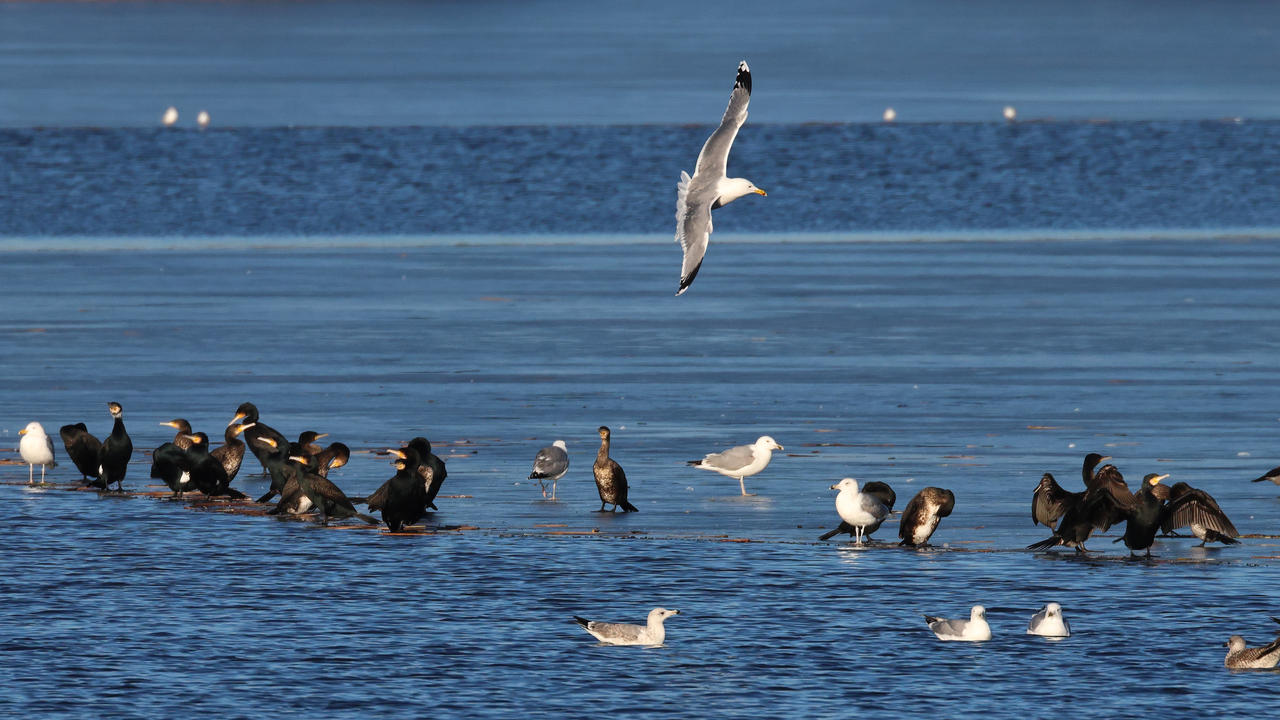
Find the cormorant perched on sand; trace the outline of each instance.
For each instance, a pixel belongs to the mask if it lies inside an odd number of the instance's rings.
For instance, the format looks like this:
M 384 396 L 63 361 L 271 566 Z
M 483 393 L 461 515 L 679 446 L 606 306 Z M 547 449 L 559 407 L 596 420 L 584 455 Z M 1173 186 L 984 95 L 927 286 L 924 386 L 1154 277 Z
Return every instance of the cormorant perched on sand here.
M 908 504 L 903 513 L 899 528 L 900 545 L 918 547 L 926 545 L 942 518 L 949 516 L 954 508 L 955 498 L 952 491 L 935 487 L 926 487 L 917 493 Z
M 114 422 L 111 434 L 103 441 L 99 455 L 98 478 L 89 485 L 109 490 L 111 483 L 116 483 L 118 490 L 122 490 L 122 484 L 127 472 L 127 467 L 133 451 L 133 445 L 124 425 L 122 406 L 115 402 L 109 402 L 108 407 Z
M 288 456 L 288 462 L 295 464 L 297 469 L 297 489 L 289 488 L 283 493 L 276 507 L 269 514 L 277 514 L 283 512 L 291 514 L 302 514 L 313 508 L 318 511 L 323 525 L 327 525 L 330 517 L 341 519 L 352 517 L 356 517 L 370 524 L 378 524 L 378 520 L 356 511 L 354 506 L 344 493 L 339 488 L 326 478 L 322 477 L 307 469 L 308 459 L 305 455 L 296 454 Z
M 242 499 L 248 497 L 239 491 L 229 487 L 229 479 L 221 462 L 209 453 L 207 435 L 203 432 L 192 435 L 192 446 L 188 451 L 191 466 L 190 475 L 192 483 L 205 495 L 210 497 L 225 496 L 237 499 Z
M 255 501 L 264 504 L 282 492 L 297 470 L 288 460 L 290 454 L 302 454 L 296 445 L 291 443 L 279 444 L 273 437 L 267 436 L 255 437 L 254 442 L 246 443 L 250 448 L 258 446 L 258 455 L 271 480 L 270 487 L 266 493 Z
M 1143 484 L 1139 491 L 1134 494 L 1134 504 L 1128 512 L 1125 533 L 1121 538 L 1132 555 L 1135 551 L 1144 550 L 1146 556 L 1150 558 L 1150 550 L 1161 523 L 1164 502 L 1168 496 L 1163 490 L 1156 490 L 1156 486 L 1169 475 L 1166 474 L 1150 473 L 1144 477 Z
M 381 503 L 382 517 L 391 532 L 400 532 L 404 525 L 416 523 L 425 514 L 427 506 L 426 496 L 427 490 L 423 475 L 418 472 L 420 467 L 428 475 L 432 472 L 429 465 L 422 465 L 417 451 L 410 446 L 393 452 L 397 456 L 397 460 L 393 463 L 397 470 L 396 474 L 388 481 L 385 501 Z
M 159 425 L 175 428 L 177 432 L 171 443 L 186 451 L 191 448 L 193 434 L 191 425 L 186 419 L 178 418 L 167 422 L 161 423 Z
M 536 455 L 531 472 L 527 479 L 538 479 L 543 497 L 547 498 L 544 481 L 550 481 L 553 485 L 550 500 L 556 501 L 556 482 L 567 472 L 569 465 L 569 458 L 565 441 L 557 439 L 552 445 L 542 448 Z
M 281 433 L 260 421 L 259 412 L 254 403 L 246 402 L 240 405 L 229 424 L 235 424 L 243 422 L 251 426 L 244 432 L 244 441 L 247 447 L 259 461 L 266 473 L 270 471 L 264 458 L 273 452 L 270 446 L 257 442 L 259 438 L 267 437 L 272 439 L 275 443 L 274 447 L 287 448 L 290 442 Z
M 1240 544 L 1235 538 L 1239 536 L 1238 531 L 1212 497 L 1205 491 L 1191 487 L 1186 482 L 1177 482 L 1170 490 L 1170 500 L 1164 508 L 1161 521 L 1161 530 L 1167 534 L 1178 528 L 1189 527 L 1195 537 L 1201 539 L 1200 547 L 1204 547 L 1207 542 L 1220 542 L 1224 544 Z
M 628 485 L 625 473 L 620 465 L 610 457 L 610 446 L 611 430 L 606 426 L 602 426 L 597 429 L 602 442 L 593 467 L 594 475 L 601 503 L 600 511 L 604 513 L 606 504 L 612 504 L 614 513 L 620 508 L 625 512 L 638 512 L 637 508 L 628 501 Z
M 299 436 L 297 443 L 304 453 L 309 456 L 315 455 L 321 452 L 323 449 L 316 441 L 328 436 L 328 433 L 318 433 L 314 431 L 303 431 Z
M 222 465 L 229 482 L 234 480 L 240 469 L 246 450 L 246 445 L 238 436 L 255 425 L 252 423 L 238 425 L 232 424 L 227 426 L 224 431 L 224 444 L 210 451 L 210 455 L 219 461 Z
M 185 492 L 191 491 L 196 489 L 190 478 L 191 462 L 188 451 L 179 446 L 174 442 L 170 441 L 164 443 L 153 451 L 150 477 L 154 479 L 160 479 L 172 490 L 174 495 L 180 497 Z
M 350 448 L 341 442 L 333 442 L 319 452 L 311 456 L 314 472 L 326 478 L 330 470 L 344 466 L 350 459 Z
M 405 459 L 404 449 L 411 448 L 415 451 L 417 459 L 415 466 L 409 468 L 417 474 L 424 488 L 425 498 L 427 507 L 433 510 L 439 510 L 433 503 L 443 483 L 443 476 L 447 475 L 443 461 L 432 453 L 430 444 L 425 437 L 416 437 L 400 450 L 390 450 L 391 454 L 398 458 Z M 364 500 L 372 512 L 383 509 L 388 497 L 390 481 L 387 481 Z
M 871 481 L 861 487 L 861 494 L 871 496 L 879 500 L 891 513 L 896 500 L 896 494 L 888 484 L 880 481 Z M 857 528 L 842 520 L 837 527 L 820 536 L 818 540 L 827 540 L 842 532 L 857 538 L 858 533 Z M 863 536 L 868 537 L 878 529 L 889 515 L 887 513 L 884 518 L 866 527 L 863 532 Z
M 45 472 L 48 467 L 55 467 L 54 456 L 54 447 L 51 439 L 45 432 L 42 425 L 38 422 L 33 421 L 20 431 L 19 453 L 24 462 L 29 465 L 29 484 L 34 484 L 34 466 L 39 464 L 42 468 L 41 484 L 45 483 Z
M 85 423 L 76 423 L 62 426 L 59 432 L 68 456 L 86 481 L 91 477 L 97 477 L 97 471 L 101 442 L 88 431 Z

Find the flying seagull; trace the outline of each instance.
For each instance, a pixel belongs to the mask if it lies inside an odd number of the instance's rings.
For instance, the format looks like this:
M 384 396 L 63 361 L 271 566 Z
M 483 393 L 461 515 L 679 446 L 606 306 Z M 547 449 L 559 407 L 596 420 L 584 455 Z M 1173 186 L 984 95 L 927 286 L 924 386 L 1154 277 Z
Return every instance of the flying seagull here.
M 736 135 L 746 119 L 751 90 L 750 70 L 746 62 L 741 61 L 728 106 L 719 126 L 708 139 L 702 148 L 692 178 L 683 170 L 677 188 L 676 232 L 675 239 L 682 247 L 683 259 L 677 296 L 685 292 L 696 277 L 701 266 L 712 230 L 711 211 L 751 193 L 765 196 L 765 192 L 746 179 L 726 177 L 727 158 Z

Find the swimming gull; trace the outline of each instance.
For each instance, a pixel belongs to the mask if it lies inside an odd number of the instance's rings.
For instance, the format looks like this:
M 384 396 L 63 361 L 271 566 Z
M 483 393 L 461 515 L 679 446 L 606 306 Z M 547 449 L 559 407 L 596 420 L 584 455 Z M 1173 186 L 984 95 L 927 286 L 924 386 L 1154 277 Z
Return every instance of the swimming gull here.
M 867 528 L 874 525 L 878 527 L 889 514 L 889 509 L 876 497 L 868 493 L 860 493 L 857 480 L 852 478 L 843 478 L 840 482 L 829 487 L 840 491 L 835 500 L 837 512 L 843 521 L 856 529 L 855 542 L 861 545 L 867 533 Z
M 904 510 L 899 529 L 900 545 L 916 547 L 927 545 L 930 538 L 942 518 L 949 516 L 954 508 L 955 500 L 954 494 L 950 490 L 934 487 L 926 487 L 915 495 Z
M 739 480 L 742 496 L 754 495 L 745 492 L 744 478 L 759 473 L 770 463 L 773 450 L 784 450 L 783 446 L 779 445 L 774 439 L 766 435 L 758 438 L 754 444 L 734 447 L 719 453 L 708 454 L 701 460 L 688 461 L 688 464 L 699 468 L 716 472 Z
M 210 121 L 210 114 L 205 110 L 200 110 L 197 115 L 197 125 L 202 129 L 207 128 Z
M 32 421 L 25 428 L 19 431 L 21 437 L 19 445 L 19 451 L 23 461 L 29 465 L 29 484 L 34 483 L 34 465 L 40 465 L 42 469 L 41 483 L 45 483 L 45 472 L 48 467 L 55 467 L 54 456 L 54 447 L 51 439 L 46 433 L 42 425 L 38 422 Z
M 1225 667 L 1233 669 L 1271 669 L 1280 665 L 1280 636 L 1266 646 L 1254 648 L 1247 648 L 1245 639 L 1239 635 L 1232 635 L 1226 643 L 1228 651 L 1224 661 Z M 1272 617 L 1275 622 L 1280 623 L 1280 618 Z
M 985 618 L 985 608 L 980 605 L 975 605 L 971 610 L 971 614 L 968 620 L 958 619 L 950 620 L 932 616 L 924 616 L 930 628 L 941 641 L 964 641 L 977 642 L 990 640 L 992 636 L 989 626 Z
M 543 497 L 547 499 L 547 494 L 544 481 L 550 481 L 553 486 L 550 499 L 556 500 L 557 481 L 569 470 L 569 458 L 565 441 L 557 439 L 550 445 L 539 450 L 535 458 L 529 478 L 538 480 Z
M 650 611 L 645 625 L 591 621 L 575 615 L 574 619 L 589 633 L 603 643 L 615 645 L 661 646 L 665 639 L 664 619 L 679 614 L 679 610 L 670 610 L 658 607 Z
M 740 197 L 753 193 L 765 196 L 765 192 L 745 178 L 726 178 L 727 159 L 736 135 L 746 119 L 751 90 L 751 75 L 747 63 L 743 60 L 739 65 L 730 100 L 720 125 L 707 140 L 698 157 L 693 177 L 681 170 L 681 179 L 677 186 L 676 239 L 683 251 L 681 274 L 677 296 L 684 293 L 696 277 L 701 266 L 712 230 L 711 211 L 726 205 Z
M 175 106 L 169 106 L 162 115 L 162 124 L 166 127 L 171 127 L 176 124 L 179 117 L 179 114 Z
M 625 473 L 619 464 L 610 457 L 611 430 L 606 426 L 598 427 L 598 433 L 601 438 L 601 445 L 593 469 L 599 495 L 602 503 L 600 511 L 604 513 L 606 504 L 612 504 L 614 513 L 620 509 L 625 512 L 638 512 L 637 508 L 628 501 L 629 488 Z
M 1071 636 L 1069 625 L 1063 616 L 1060 605 L 1055 602 L 1049 602 L 1041 610 L 1034 614 L 1029 623 L 1026 634 L 1055 638 L 1062 638 Z
M 862 494 L 871 496 L 880 500 L 887 510 L 892 511 L 896 500 L 896 494 L 888 484 L 880 481 L 871 481 L 861 486 L 860 490 Z M 827 540 L 842 532 L 855 537 L 859 530 L 842 520 L 836 528 L 827 532 L 820 536 L 818 540 Z M 862 534 L 866 539 L 879 528 L 883 522 L 882 520 L 865 527 Z

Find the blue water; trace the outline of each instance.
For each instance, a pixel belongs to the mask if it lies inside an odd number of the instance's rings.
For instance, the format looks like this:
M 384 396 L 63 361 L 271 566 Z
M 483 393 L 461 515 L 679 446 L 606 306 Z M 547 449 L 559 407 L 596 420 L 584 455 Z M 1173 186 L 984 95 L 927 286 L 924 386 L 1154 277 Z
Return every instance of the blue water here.
M 1248 481 L 1280 462 L 1280 348 L 1279 111 L 1272 3 L 732 3 L 733 11 L 661 1 L 636 6 L 530 3 L 0 3 L 0 385 L 0 548 L 0 715 L 67 718 L 303 715 L 330 717 L 978 716 L 1129 715 L 1268 716 L 1280 702 L 1274 674 L 1225 671 L 1223 641 L 1237 632 L 1258 646 L 1275 636 L 1280 487 Z M 449 478 L 421 537 L 283 521 L 223 505 L 152 497 L 148 452 L 172 436 L 160 423 L 181 416 L 215 437 L 244 400 L 285 433 L 326 431 L 356 452 L 333 480 L 358 497 L 392 476 L 383 448 L 426 434 L 449 463 Z M 1160 539 L 1151 560 L 1128 560 L 1115 529 L 1092 539 L 1090 558 L 1022 549 L 1049 534 L 1030 523 L 1030 493 L 1046 470 L 1074 490 L 1087 452 L 1109 453 L 1130 482 L 1157 471 L 1212 492 L 1245 536 L 1240 547 L 1197 549 L 1191 539 Z M 674 189 L 724 106 L 726 75 L 740 56 L 753 62 L 756 95 L 729 167 L 770 192 L 719 210 L 707 262 L 689 293 L 675 299 L 680 253 L 672 241 Z M 68 489 L 75 473 L 60 446 L 52 487 L 30 489 L 16 453 L 17 431 L 31 420 L 109 432 L 108 400 L 122 403 L 136 452 L 123 497 Z M 924 552 L 897 549 L 895 518 L 868 549 L 815 539 L 837 522 L 830 485 L 845 476 L 891 483 L 902 506 L 922 486 L 952 488 L 958 504 Z M 687 467 L 685 461 L 768 433 L 787 446 L 740 498 L 736 481 Z M 662 649 L 600 647 L 571 618 L 638 621 L 656 605 L 679 608 Z M 590 469 L 600 424 L 610 425 L 640 513 L 601 515 Z M 921 615 L 964 616 L 973 603 L 985 604 L 996 637 L 980 646 L 936 643 Z M 526 478 L 535 452 L 562 437 L 573 462 L 552 504 Z M 1059 601 L 1076 634 L 1055 644 L 1022 634 L 1032 612 Z M 254 497 L 267 486 L 250 459 L 235 485 Z M 183 128 L 154 128 L 166 105 L 180 105 Z M 991 122 L 1006 102 L 1035 122 Z M 892 103 L 906 124 L 866 124 Z M 198 107 L 214 113 L 211 130 L 190 127 Z
M 930 713 L 1007 716 L 1071 707 L 1078 692 L 1102 715 L 1169 701 L 1234 715 L 1277 700 L 1271 676 L 1224 671 L 1222 642 L 1236 632 L 1256 644 L 1271 638 L 1280 506 L 1275 485 L 1247 482 L 1275 464 L 1278 311 L 1268 285 L 1280 270 L 1280 250 L 1271 240 L 1131 239 L 911 242 L 720 242 L 689 294 L 671 298 L 679 258 L 673 244 L 661 236 L 648 242 L 444 243 L 399 247 L 238 247 L 5 253 L 0 303 L 13 309 L 0 328 L 6 442 L 31 418 L 50 426 L 81 420 L 104 435 L 107 399 L 120 401 L 138 449 L 154 448 L 169 436 L 158 423 L 179 415 L 214 433 L 249 399 L 276 428 L 327 430 L 357 452 L 333 477 L 352 494 L 365 494 L 391 475 L 385 459 L 370 452 L 424 432 L 446 451 L 450 470 L 432 535 L 408 539 L 188 508 L 185 503 L 3 485 L 5 552 L 13 572 L 0 579 L 5 714 L 151 716 L 187 709 L 243 717 L 310 711 L 332 716 L 568 714 L 687 715 L 691 706 L 722 714 L 846 715 L 850 704 L 895 713 L 907 697 Z M 1030 492 L 1044 470 L 1077 488 L 1079 458 L 1091 449 L 1111 454 L 1130 481 L 1157 470 L 1211 491 L 1246 535 L 1240 548 L 1197 550 L 1191 540 L 1160 540 L 1152 562 L 1126 561 L 1114 532 L 1093 540 L 1094 560 L 1020 550 L 1048 533 L 1029 522 Z M 835 521 L 830 484 L 844 475 L 890 482 L 902 502 L 925 484 L 953 488 L 958 507 L 936 533 L 937 551 L 855 550 L 815 541 Z M 748 488 L 761 496 L 742 500 L 733 480 L 687 468 L 682 461 L 765 433 L 788 447 Z M 679 608 L 664 649 L 602 648 L 572 623 L 571 614 L 636 621 L 655 605 Z M 600 515 L 589 468 L 599 423 L 615 428 L 614 456 L 627 468 L 639 514 Z M 921 614 L 963 615 L 973 602 L 987 605 L 996 639 L 977 647 L 940 645 L 926 630 Z M 564 437 L 574 463 L 552 505 L 524 478 L 537 447 Z M 1022 635 L 1029 615 L 1050 599 L 1062 603 L 1076 635 L 1056 645 Z M 127 485 L 144 490 L 148 459 L 138 452 Z M 25 467 L 0 467 L 6 481 L 25 481 Z M 236 482 L 252 496 L 266 481 L 250 476 Z

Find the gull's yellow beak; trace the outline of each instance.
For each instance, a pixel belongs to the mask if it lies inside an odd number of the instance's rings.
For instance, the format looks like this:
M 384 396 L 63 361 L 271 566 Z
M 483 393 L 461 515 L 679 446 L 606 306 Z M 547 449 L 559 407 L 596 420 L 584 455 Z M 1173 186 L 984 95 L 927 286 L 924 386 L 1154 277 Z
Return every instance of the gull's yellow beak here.
M 753 190 L 753 192 L 762 196 L 767 196 L 767 194 L 764 190 L 757 188 Z
M 779 444 L 775 443 L 774 450 L 784 450 L 785 448 Z
M 19 431 L 20 436 L 21 435 L 24 435 L 28 433 L 28 430 L 25 428 Z

